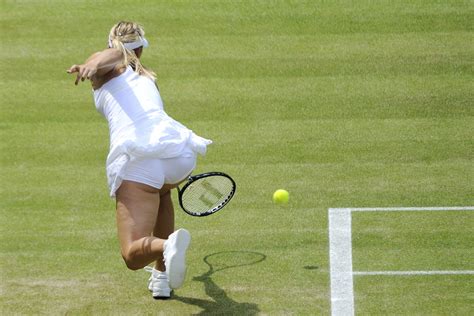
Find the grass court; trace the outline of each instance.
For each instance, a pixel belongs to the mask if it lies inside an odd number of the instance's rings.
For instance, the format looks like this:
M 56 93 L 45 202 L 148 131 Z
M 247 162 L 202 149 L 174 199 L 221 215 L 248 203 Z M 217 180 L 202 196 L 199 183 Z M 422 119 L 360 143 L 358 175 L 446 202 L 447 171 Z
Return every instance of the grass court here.
M 474 5 L 472 1 L 401 0 L 319 1 L 116 1 L 2 0 L 0 4 L 1 37 L 0 62 L 1 122 L 0 263 L 0 312 L 4 315 L 329 315 L 331 310 L 328 209 L 346 207 L 474 206 L 473 181 L 473 114 Z M 66 74 L 66 69 L 106 46 L 109 29 L 119 20 L 135 20 L 144 25 L 150 46 L 142 55 L 142 63 L 158 73 L 158 83 L 168 114 L 213 142 L 205 158 L 200 158 L 196 172 L 225 171 L 234 177 L 238 186 L 236 196 L 224 210 L 207 218 L 191 218 L 176 207 L 176 225 L 188 229 L 193 237 L 188 257 L 188 279 L 172 300 L 154 301 L 147 289 L 148 273 L 128 271 L 121 259 L 115 226 L 114 201 L 108 197 L 104 164 L 108 149 L 108 128 L 105 120 L 95 111 L 89 82 L 74 86 L 74 78 Z M 353 214 L 352 247 L 354 271 L 401 271 L 474 270 L 473 211 L 385 212 Z M 355 314 L 360 315 L 468 315 L 474 311 L 474 275 L 430 275 L 396 276 L 354 276 Z M 288 206 L 273 205 L 271 195 L 279 187 L 291 192 Z

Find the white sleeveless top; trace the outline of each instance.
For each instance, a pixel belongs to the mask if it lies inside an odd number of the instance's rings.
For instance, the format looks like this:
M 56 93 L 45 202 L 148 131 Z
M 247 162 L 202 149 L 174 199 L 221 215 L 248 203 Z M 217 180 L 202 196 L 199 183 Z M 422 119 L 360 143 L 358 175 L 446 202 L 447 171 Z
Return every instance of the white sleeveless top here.
M 128 66 L 124 73 L 110 80 L 100 88 L 94 91 L 94 99 L 97 110 L 108 120 L 110 139 L 110 149 L 106 163 L 107 175 L 111 198 L 115 196 L 115 192 L 121 184 L 123 173 L 128 162 L 137 158 L 157 158 L 161 159 L 179 157 L 183 156 L 185 152 L 191 150 L 202 155 L 206 154 L 206 147 L 213 142 L 198 136 L 183 125 L 170 117 L 164 112 L 161 96 L 153 81 L 147 77 L 139 75 Z

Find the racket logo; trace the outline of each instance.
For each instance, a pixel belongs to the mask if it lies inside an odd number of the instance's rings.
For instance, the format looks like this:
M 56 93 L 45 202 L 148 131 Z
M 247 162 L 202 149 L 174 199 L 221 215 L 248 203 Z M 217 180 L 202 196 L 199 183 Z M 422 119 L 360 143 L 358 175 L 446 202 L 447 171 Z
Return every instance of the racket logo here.
M 223 196 L 225 194 L 223 194 L 211 184 L 207 181 L 205 180 L 200 184 L 208 191 L 199 196 L 199 200 L 200 200 L 209 207 L 213 206 L 215 202 L 211 201 L 207 196 L 206 198 L 206 194 L 210 194 L 214 196 L 216 200 L 220 200 Z
M 206 198 L 204 194 L 202 194 L 199 198 L 199 200 L 203 202 L 207 207 L 212 207 L 214 203 L 208 199 Z
M 208 181 L 204 180 L 202 183 L 203 187 L 208 190 L 209 193 L 213 195 L 218 199 L 220 199 L 223 195 L 218 189 L 213 186 Z

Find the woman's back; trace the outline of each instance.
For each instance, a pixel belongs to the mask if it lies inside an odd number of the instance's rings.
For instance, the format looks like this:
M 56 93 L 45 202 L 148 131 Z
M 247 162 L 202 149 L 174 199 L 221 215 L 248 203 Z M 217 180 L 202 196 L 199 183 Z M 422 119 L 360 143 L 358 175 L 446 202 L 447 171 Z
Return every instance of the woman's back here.
M 156 117 L 156 115 L 163 111 L 163 103 L 160 94 L 153 81 L 147 77 L 139 75 L 128 66 L 125 72 L 107 82 L 100 88 L 94 91 L 94 97 L 96 108 L 107 120 L 109 125 L 111 140 L 121 137 L 126 137 L 125 133 L 129 133 L 144 120 L 150 117 Z

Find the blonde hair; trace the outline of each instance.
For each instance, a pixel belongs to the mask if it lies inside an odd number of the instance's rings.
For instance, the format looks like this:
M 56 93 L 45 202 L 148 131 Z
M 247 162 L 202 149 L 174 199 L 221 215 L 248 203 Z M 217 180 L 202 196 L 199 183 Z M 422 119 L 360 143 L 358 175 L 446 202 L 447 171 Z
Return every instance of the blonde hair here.
M 145 33 L 143 27 L 137 23 L 133 22 L 121 21 L 113 26 L 110 31 L 109 36 L 109 46 L 119 49 L 123 53 L 125 65 L 130 65 L 139 75 L 143 75 L 153 80 L 156 80 L 156 74 L 152 71 L 148 69 L 143 66 L 133 50 L 125 48 L 124 43 L 131 43 L 136 41 L 139 39 L 144 37 Z

